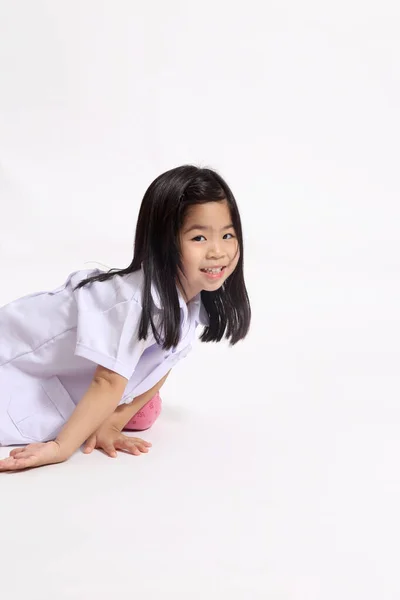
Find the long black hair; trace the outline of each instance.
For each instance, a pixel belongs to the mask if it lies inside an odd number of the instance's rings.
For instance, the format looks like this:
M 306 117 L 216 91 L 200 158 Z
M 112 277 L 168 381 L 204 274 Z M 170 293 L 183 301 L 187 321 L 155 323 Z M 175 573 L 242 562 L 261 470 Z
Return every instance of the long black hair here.
M 180 308 L 176 282 L 180 280 L 178 271 L 182 270 L 179 234 L 190 206 L 210 202 L 227 201 L 238 242 L 240 255 L 236 268 L 219 289 L 215 291 L 201 291 L 201 299 L 209 318 L 209 323 L 202 332 L 200 340 L 204 342 L 220 341 L 224 335 L 234 345 L 248 334 L 251 317 L 251 308 L 244 280 L 243 265 L 243 239 L 240 215 L 234 195 L 222 177 L 214 170 L 188 165 L 183 165 L 163 173 L 154 180 L 145 193 L 139 211 L 134 244 L 134 255 L 131 264 L 125 269 L 112 269 L 105 273 L 87 278 L 79 283 L 75 289 L 79 288 L 94 281 L 104 281 L 116 275 L 125 276 L 142 268 L 144 275 L 144 286 L 142 300 L 142 314 L 139 331 L 139 339 L 147 339 L 150 324 L 157 343 L 162 340 L 164 349 L 168 349 L 178 344 L 180 336 Z M 161 325 L 162 335 L 155 325 L 153 318 L 154 305 L 151 290 L 152 282 L 160 297 L 162 309 Z

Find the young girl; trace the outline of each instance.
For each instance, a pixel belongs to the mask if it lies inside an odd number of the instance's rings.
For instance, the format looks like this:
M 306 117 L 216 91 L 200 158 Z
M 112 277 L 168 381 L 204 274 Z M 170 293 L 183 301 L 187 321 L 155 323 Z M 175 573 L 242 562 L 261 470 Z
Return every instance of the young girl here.
M 205 326 L 200 338 L 202 342 L 219 341 L 225 336 L 232 345 L 245 337 L 249 329 L 251 314 L 243 273 L 243 243 L 240 216 L 235 199 L 226 182 L 215 171 L 184 165 L 161 174 L 146 191 L 140 208 L 136 231 L 133 260 L 126 269 L 103 272 L 98 269 L 73 272 L 62 286 L 52 291 L 29 295 L 0 308 L 0 445 L 26 445 L 11 451 L 9 457 L 0 461 L 0 471 L 17 470 L 65 461 L 85 442 L 84 452 L 98 448 L 115 458 L 118 449 L 137 455 L 146 452 L 151 445 L 141 439 L 122 435 L 122 429 L 139 430 L 148 428 L 159 414 L 161 401 L 158 392 L 172 367 L 189 352 L 199 324 Z

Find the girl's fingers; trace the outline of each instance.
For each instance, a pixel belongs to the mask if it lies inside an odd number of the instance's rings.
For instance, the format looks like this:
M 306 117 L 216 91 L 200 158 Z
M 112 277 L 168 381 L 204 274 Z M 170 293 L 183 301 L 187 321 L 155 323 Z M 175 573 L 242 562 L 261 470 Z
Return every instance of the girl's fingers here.
M 27 455 L 26 457 L 18 458 L 10 457 L 0 461 L 0 471 L 6 471 L 23 469 L 32 467 L 37 463 L 37 459 L 35 456 L 31 456 Z
M 135 444 L 132 444 L 128 439 L 120 438 L 116 443 L 116 447 L 120 450 L 131 454 L 138 455 L 140 454 L 140 451 L 136 448 Z
M 146 453 L 149 451 L 149 447 L 146 445 L 142 443 L 136 443 L 136 446 L 141 452 Z
M 128 439 L 136 443 L 144 444 L 145 446 L 150 447 L 153 445 L 151 443 L 144 440 L 140 438 L 133 437 L 129 437 Z
M 20 448 L 18 452 L 14 453 L 13 454 L 14 450 L 10 452 L 9 459 L 12 459 L 13 461 L 28 458 L 35 455 L 26 447 L 22 448 Z
M 147 453 L 152 444 L 141 439 L 128 437 L 123 435 L 114 441 L 114 443 L 98 441 L 96 436 L 94 433 L 84 445 L 83 452 L 87 454 L 91 453 L 96 447 L 100 448 L 109 456 L 113 458 L 117 457 L 117 450 L 124 451 L 134 455 L 139 455 L 142 453 Z
M 37 457 L 33 455 L 32 456 L 28 456 L 20 459 L 19 458 L 15 460 L 16 464 L 15 465 L 15 470 L 21 469 L 30 468 L 37 465 L 39 461 Z
M 24 452 L 25 448 L 26 447 L 19 447 L 21 448 L 12 449 L 14 450 L 10 451 L 10 457 L 14 457 L 16 456 L 22 452 Z
M 113 445 L 111 444 L 103 444 L 102 448 L 107 455 L 113 458 L 115 458 L 117 457 L 117 453 Z
M 16 460 L 11 457 L 10 458 L 2 459 L 0 462 L 0 472 L 10 470 L 13 465 L 14 465 L 15 461 Z
M 94 435 L 92 435 L 87 441 L 84 447 L 83 452 L 86 453 L 91 453 L 94 449 L 96 446 L 96 436 Z
M 142 453 L 147 453 L 149 449 L 145 444 L 141 442 L 137 442 L 132 439 L 127 437 L 123 437 L 118 440 L 118 448 L 125 451 L 135 455 L 139 455 Z

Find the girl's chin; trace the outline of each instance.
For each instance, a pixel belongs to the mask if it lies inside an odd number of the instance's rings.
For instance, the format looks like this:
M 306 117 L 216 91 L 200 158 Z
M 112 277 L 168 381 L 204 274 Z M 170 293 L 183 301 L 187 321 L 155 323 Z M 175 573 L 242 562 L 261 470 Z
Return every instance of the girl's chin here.
M 213 281 L 207 282 L 205 282 L 202 289 L 206 291 L 215 291 L 221 287 L 222 287 L 224 280 L 224 279 L 220 280 Z
M 189 298 L 188 302 L 196 296 L 202 291 L 215 291 L 219 289 L 223 284 L 227 276 L 217 277 L 209 277 L 205 277 L 197 278 L 192 280 L 192 282 L 185 286 L 185 292 L 184 297 Z M 202 272 L 201 275 L 205 275 Z

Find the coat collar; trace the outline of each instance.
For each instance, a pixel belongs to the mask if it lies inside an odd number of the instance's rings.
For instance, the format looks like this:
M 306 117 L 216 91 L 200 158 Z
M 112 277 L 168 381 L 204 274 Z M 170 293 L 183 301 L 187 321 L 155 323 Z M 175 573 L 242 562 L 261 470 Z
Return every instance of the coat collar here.
M 209 326 L 209 318 L 201 299 L 201 292 L 194 297 L 187 305 L 183 297 L 183 296 L 178 287 L 177 290 L 180 308 L 183 313 L 184 321 L 190 316 L 190 318 L 195 320 L 199 324 L 206 326 Z M 154 304 L 158 309 L 162 309 L 161 299 L 154 283 L 151 283 L 151 292 Z

